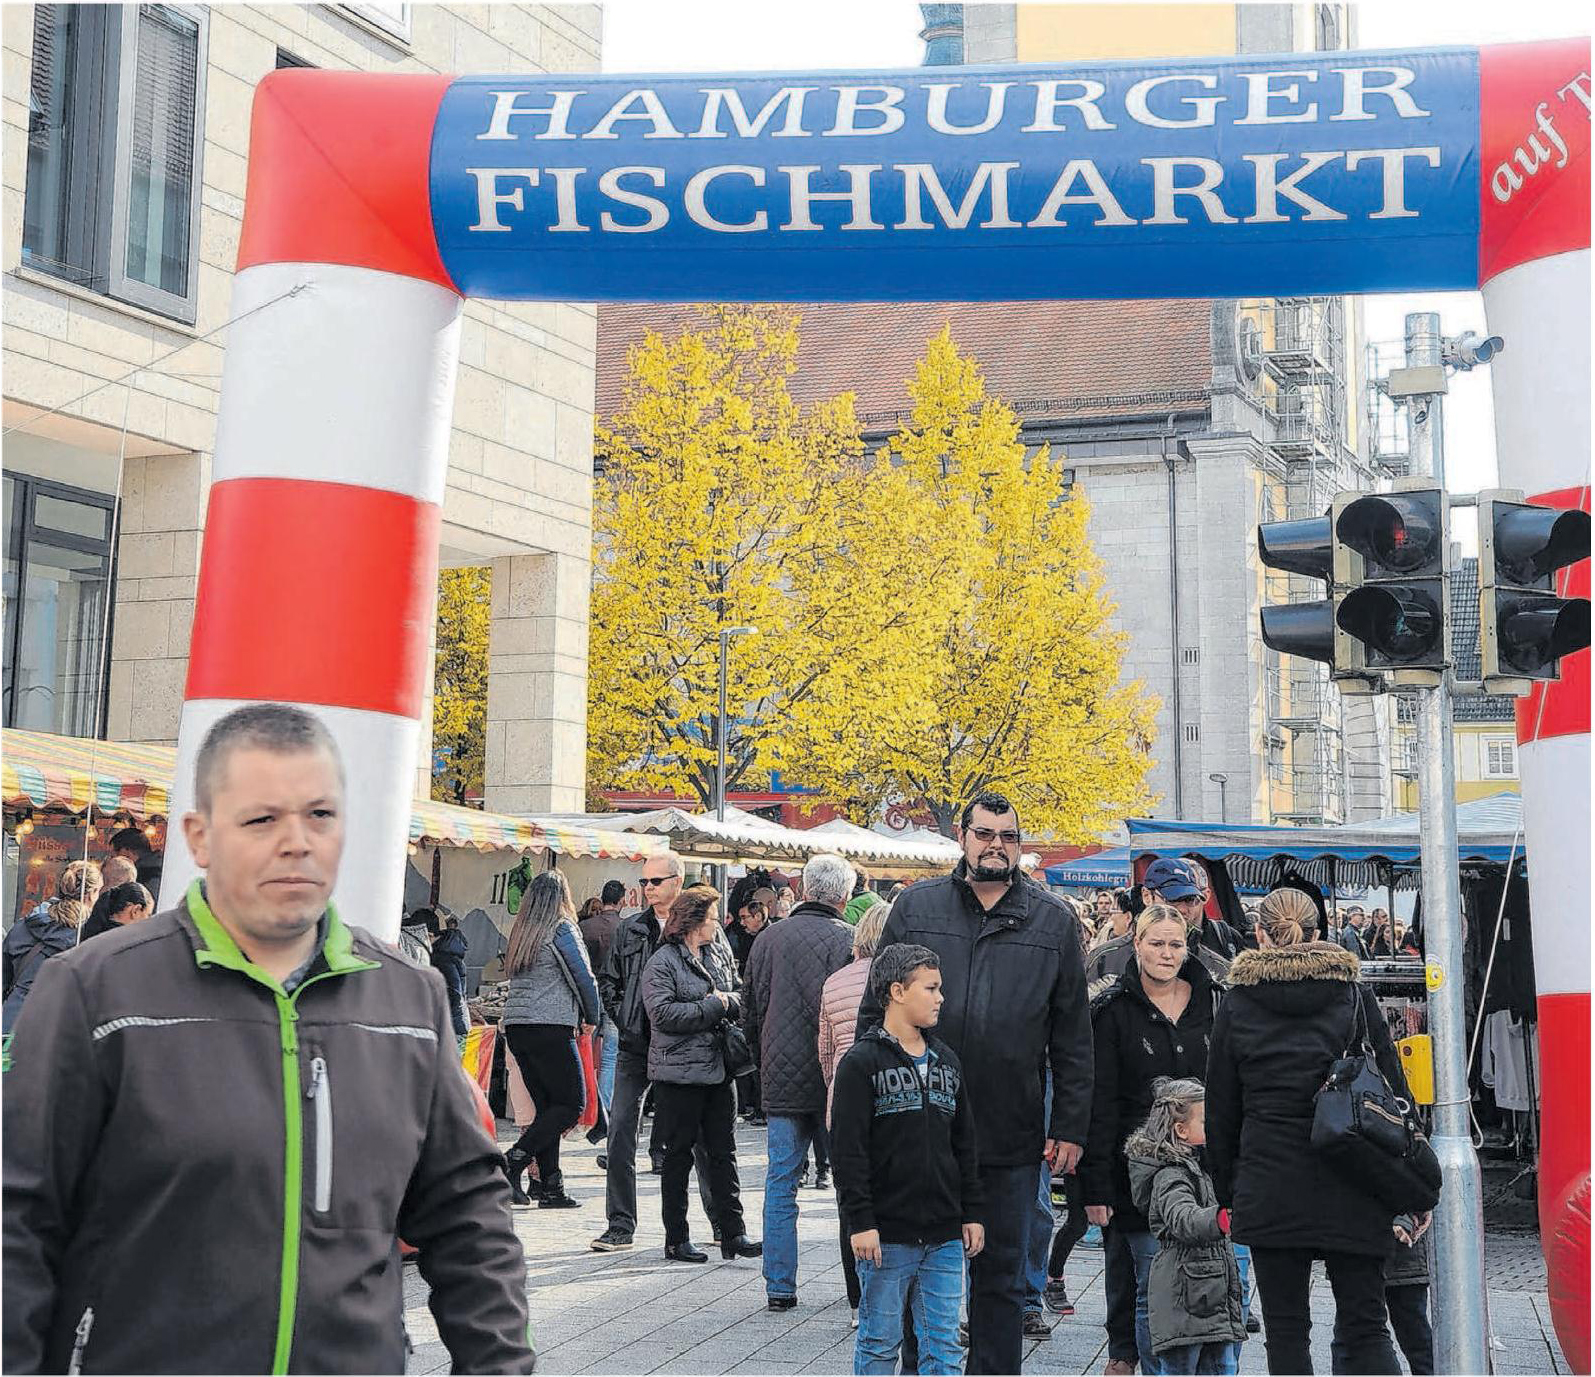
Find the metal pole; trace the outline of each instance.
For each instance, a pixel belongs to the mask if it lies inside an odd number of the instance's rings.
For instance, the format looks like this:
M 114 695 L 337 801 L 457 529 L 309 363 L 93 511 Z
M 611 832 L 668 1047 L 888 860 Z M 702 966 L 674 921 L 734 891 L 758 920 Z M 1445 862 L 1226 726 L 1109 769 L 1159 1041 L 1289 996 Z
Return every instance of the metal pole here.
M 726 738 L 728 651 L 730 633 L 723 629 L 719 634 L 717 747 L 716 802 L 716 819 L 724 822 L 726 802 Z
M 1470 1132 L 1462 924 L 1458 868 L 1451 690 L 1448 670 L 1439 688 L 1418 690 L 1418 730 L 1421 866 L 1429 1024 L 1435 1063 L 1434 1147 L 1442 1168 L 1442 1191 L 1435 1213 L 1434 1333 L 1437 1371 L 1450 1374 L 1489 1372 L 1487 1293 L 1485 1282 L 1481 1175 Z M 1411 399 L 1411 473 L 1445 482 L 1442 395 L 1431 394 Z M 1437 366 L 1442 363 L 1439 315 L 1419 312 L 1406 317 L 1406 366 Z

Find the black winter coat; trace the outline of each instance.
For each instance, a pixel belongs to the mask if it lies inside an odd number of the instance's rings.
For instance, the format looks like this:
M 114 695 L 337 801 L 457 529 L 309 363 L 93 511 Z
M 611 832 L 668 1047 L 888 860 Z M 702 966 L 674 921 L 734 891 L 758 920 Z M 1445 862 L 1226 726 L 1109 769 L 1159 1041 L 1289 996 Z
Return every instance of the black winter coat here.
M 1315 943 L 1242 952 L 1231 968 L 1229 993 L 1214 1023 L 1206 1092 L 1206 1160 L 1220 1203 L 1233 1211 L 1233 1238 L 1241 1243 L 1387 1256 L 1394 1245 L 1391 1213 L 1370 1192 L 1319 1157 L 1310 1146 L 1313 1100 L 1333 1061 L 1344 1054 L 1353 1026 L 1352 999 L 1363 999 L 1370 1042 L 1380 1071 L 1398 1092 L 1405 1083 L 1388 1027 L 1372 992 L 1359 984 L 1358 958 L 1335 944 Z
M 681 942 L 663 942 L 645 966 L 641 980 L 642 995 L 652 1033 L 648 1053 L 648 1074 L 650 1081 L 681 1085 L 720 1085 L 726 1078 L 723 1040 L 718 1030 L 721 1023 L 736 1018 L 740 1012 L 739 998 L 729 991 L 721 965 L 690 953 Z M 708 957 L 713 948 L 706 948 L 702 955 Z M 723 1001 L 717 991 L 726 992 Z
M 1124 1146 L 1128 1138 L 1143 1125 L 1152 1106 L 1152 1082 L 1159 1077 L 1205 1079 L 1219 992 L 1200 957 L 1193 951 L 1179 973 L 1191 986 L 1191 996 L 1177 1023 L 1172 1023 L 1151 1001 L 1143 987 L 1138 966 L 1133 958 L 1116 983 L 1094 1001 L 1092 1015 L 1095 1062 L 1095 1077 L 1090 1128 L 1080 1172 L 1085 1203 L 1113 1206 L 1115 1224 L 1145 1232 L 1148 1221 L 1133 1196 Z
M 769 925 L 757 935 L 747 965 L 744 995 L 744 1025 L 761 1071 L 762 1106 L 766 1114 L 824 1114 L 828 1097 L 817 1054 L 821 993 L 826 978 L 850 962 L 853 932 L 831 907 L 807 902 L 798 905 L 781 923 Z
M 1093 1074 L 1091 1031 L 1077 921 L 1058 899 L 1039 885 L 1017 880 L 988 912 L 967 884 L 964 861 L 949 876 L 914 883 L 896 899 L 876 950 L 900 941 L 932 948 L 940 959 L 944 999 L 936 1034 L 959 1055 L 972 1091 L 982 1167 L 1026 1166 L 1038 1163 L 1047 1137 L 1084 1145 L 1089 1125 Z M 882 1021 L 881 1004 L 869 989 L 859 1009 L 858 1037 Z M 1054 1087 L 1051 1123 L 1044 1122 L 1044 1070 L 1050 1061 Z
M 618 1029 L 620 1050 L 637 1055 L 647 1054 L 649 1040 L 649 1026 L 641 989 L 643 971 L 657 946 L 661 929 L 650 907 L 628 916 L 616 929 L 603 968 L 596 977 L 604 1010 Z

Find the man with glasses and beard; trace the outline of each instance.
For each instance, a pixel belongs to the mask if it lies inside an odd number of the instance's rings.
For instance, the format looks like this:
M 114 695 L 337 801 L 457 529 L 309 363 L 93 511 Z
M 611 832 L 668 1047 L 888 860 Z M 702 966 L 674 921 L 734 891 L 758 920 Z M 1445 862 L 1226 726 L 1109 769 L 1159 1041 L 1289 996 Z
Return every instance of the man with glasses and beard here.
M 631 1249 L 637 1222 L 636 1151 L 643 1099 L 648 1086 L 647 1061 L 650 1032 L 641 989 L 642 971 L 660 944 L 664 923 L 683 887 L 684 869 L 681 857 L 669 851 L 646 860 L 640 881 L 645 907 L 617 925 L 597 981 L 605 1013 L 618 1031 L 618 1050 L 609 1115 L 606 1172 L 607 1229 L 589 1245 L 595 1251 L 605 1252 Z M 701 1142 L 693 1149 L 703 1205 L 710 1222 L 716 1219 L 708 1191 L 707 1154 Z M 705 948 L 704 961 L 720 961 L 728 967 L 733 990 L 736 983 L 735 961 L 722 934 L 717 936 L 724 953 Z
M 1020 877 L 1021 834 L 1017 810 L 1005 796 L 989 791 L 974 798 L 962 811 L 959 834 L 964 856 L 951 875 L 911 885 L 895 902 L 879 946 L 902 942 L 929 947 L 940 959 L 944 999 L 938 1033 L 962 1061 L 971 1094 L 984 1199 L 985 1250 L 971 1262 L 968 1374 L 1019 1373 L 1023 1346 L 1024 1256 L 1037 1190 L 1037 1166 L 1044 1158 L 1058 1174 L 1075 1170 L 1089 1126 L 1094 1057 L 1077 920 L 1054 895 Z M 859 1036 L 882 1020 L 881 1002 L 867 991 L 859 1013 Z M 1044 1068 L 1050 1064 L 1054 1084 L 1050 1120 L 1044 1114 Z

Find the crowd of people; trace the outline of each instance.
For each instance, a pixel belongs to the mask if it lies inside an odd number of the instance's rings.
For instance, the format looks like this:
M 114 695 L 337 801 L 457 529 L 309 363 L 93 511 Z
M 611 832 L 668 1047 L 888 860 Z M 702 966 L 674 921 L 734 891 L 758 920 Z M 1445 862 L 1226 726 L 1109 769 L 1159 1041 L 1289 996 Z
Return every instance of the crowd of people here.
M 503 952 L 502 1033 L 533 1110 L 503 1155 L 483 1135 L 469 1080 L 450 1071 L 465 1012 L 466 944 L 451 916 L 418 911 L 419 961 L 343 926 L 329 902 L 341 848 L 342 768 L 326 732 L 299 710 L 265 705 L 228 714 L 206 739 L 185 835 L 205 874 L 178 907 L 150 919 L 150 896 L 107 864 L 67 866 L 54 901 L 20 923 L 6 942 L 5 1282 L 5 1363 L 18 1371 L 82 1366 L 84 1347 L 98 1334 L 97 1366 L 154 1367 L 157 1338 L 129 1318 L 173 1299 L 141 1270 L 118 1302 L 96 1295 L 86 1248 L 109 1231 L 188 1247 L 194 1276 L 221 1265 L 159 1175 L 212 1169 L 258 1204 L 257 1181 L 306 1206 L 277 1221 L 304 1277 L 379 1276 L 359 1314 L 327 1314 L 328 1297 L 242 1271 L 194 1351 L 218 1371 L 293 1364 L 396 1370 L 379 1318 L 397 1304 L 396 1280 L 362 1249 L 385 1228 L 416 1246 L 455 1365 L 529 1372 L 522 1252 L 505 1207 L 580 1208 L 565 1186 L 560 1146 L 588 1108 L 584 1053 L 597 1071 L 596 1140 L 607 1185 L 599 1253 L 632 1249 L 638 1230 L 637 1158 L 647 1103 L 666 1260 L 700 1265 L 690 1181 L 721 1257 L 759 1261 L 771 1311 L 800 1305 L 800 1186 L 834 1187 L 857 1372 L 1010 1373 L 1071 1307 L 1063 1268 L 1076 1246 L 1104 1248 L 1109 1373 L 1235 1372 L 1247 1334 L 1263 1329 L 1270 1372 L 1310 1372 L 1308 1291 L 1314 1260 L 1324 1263 L 1335 1298 L 1335 1371 L 1393 1372 L 1391 1325 L 1413 1372 L 1432 1372 L 1423 1210 L 1403 1210 L 1313 1146 L 1314 1093 L 1358 1038 L 1390 1087 L 1403 1073 L 1358 961 L 1401 951 L 1407 936 L 1379 909 L 1327 939 L 1320 903 L 1300 886 L 1275 889 L 1236 927 L 1212 916 L 1208 876 L 1191 861 L 1157 860 L 1136 885 L 1077 905 L 1025 874 L 1019 813 L 1003 795 L 983 793 L 962 810 L 955 870 L 879 896 L 843 857 L 815 854 L 794 878 L 755 870 L 722 898 L 667 851 L 641 867 L 642 908 L 626 914 L 624 885 L 611 881 L 579 911 L 559 870 L 528 878 Z M 737 1116 L 765 1131 L 761 1237 L 750 1236 L 737 1154 Z M 221 1081 L 179 1050 L 194 1023 L 221 1027 Z M 261 1133 L 281 1080 L 291 1149 Z M 360 1162 L 358 1175 L 334 1164 L 330 1083 L 337 1080 L 340 1159 Z M 266 800 L 254 822 L 217 799 Z M 152 1074 L 169 1090 L 146 1105 Z

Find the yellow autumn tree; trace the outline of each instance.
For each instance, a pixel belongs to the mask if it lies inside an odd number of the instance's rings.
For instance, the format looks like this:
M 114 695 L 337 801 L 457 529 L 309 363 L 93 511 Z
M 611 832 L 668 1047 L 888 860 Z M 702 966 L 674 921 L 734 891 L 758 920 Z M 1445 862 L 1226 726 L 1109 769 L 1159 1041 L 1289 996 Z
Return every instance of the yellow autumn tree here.
M 949 835 L 961 804 L 984 788 L 1000 789 L 1016 802 L 1028 833 L 1073 842 L 1091 842 L 1126 815 L 1147 811 L 1152 800 L 1145 785 L 1157 700 L 1137 681 L 1120 681 L 1126 635 L 1111 628 L 1113 609 L 1087 529 L 1089 506 L 1083 495 L 1071 492 L 1046 449 L 1029 456 L 1010 407 L 988 396 L 976 361 L 960 354 L 948 329 L 932 340 L 910 386 L 912 418 L 890 442 L 891 461 L 912 479 L 915 537 L 934 541 L 940 556 L 942 614 L 936 638 L 923 651 L 935 678 L 921 703 L 922 716 L 883 743 L 884 760 L 903 799 L 922 798 Z
M 822 751 L 829 770 L 843 776 L 881 767 L 860 753 L 903 719 L 903 699 L 917 698 L 918 651 L 935 623 L 924 580 L 904 574 L 924 562 L 897 537 L 910 480 L 894 471 L 877 482 L 869 473 L 850 394 L 802 409 L 788 391 L 797 356 L 798 316 L 785 308 L 706 307 L 699 325 L 668 341 L 652 332 L 631 353 L 622 406 L 595 434 L 602 475 L 595 492 L 595 563 L 589 667 L 588 772 L 592 786 L 677 791 L 712 804 L 720 731 L 726 731 L 728 789 L 776 768 L 799 772 Z M 746 625 L 760 632 L 729 640 L 727 722 L 717 709 L 721 632 Z
M 484 786 L 485 750 L 485 719 L 490 613 L 491 570 L 484 567 L 465 567 L 440 570 L 432 738 L 434 761 L 432 795 L 445 801 L 463 804 L 468 791 L 480 793 Z

